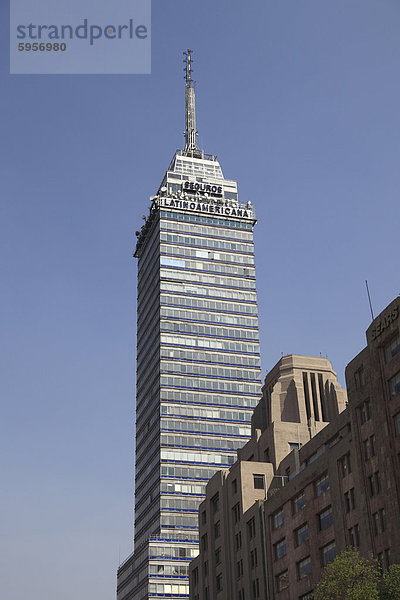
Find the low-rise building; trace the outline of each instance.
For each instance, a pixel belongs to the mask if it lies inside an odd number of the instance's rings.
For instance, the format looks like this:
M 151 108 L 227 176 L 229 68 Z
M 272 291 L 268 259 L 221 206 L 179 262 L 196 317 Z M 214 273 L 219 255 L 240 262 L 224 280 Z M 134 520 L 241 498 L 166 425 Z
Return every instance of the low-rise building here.
M 333 560 L 336 554 L 349 545 L 359 547 L 361 554 L 377 556 L 384 570 L 391 562 L 400 562 L 400 299 L 395 299 L 367 329 L 367 346 L 346 368 L 348 401 L 327 360 L 290 355 L 282 358 L 267 376 L 263 390 L 263 397 L 253 415 L 252 438 L 238 453 L 238 461 L 230 468 L 215 474 L 207 486 L 206 497 L 199 510 L 200 554 L 190 565 L 190 600 L 212 600 L 265 598 L 269 600 L 303 600 L 311 598 L 324 566 Z

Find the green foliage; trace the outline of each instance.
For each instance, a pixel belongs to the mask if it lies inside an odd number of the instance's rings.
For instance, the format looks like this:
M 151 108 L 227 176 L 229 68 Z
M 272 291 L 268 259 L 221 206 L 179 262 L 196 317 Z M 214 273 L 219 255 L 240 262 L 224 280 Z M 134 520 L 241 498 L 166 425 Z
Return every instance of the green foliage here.
M 355 548 L 348 548 L 336 556 L 335 560 L 324 568 L 321 579 L 314 594 L 315 600 L 379 600 L 379 589 L 380 573 L 378 563 L 374 558 L 363 558 Z
M 392 564 L 389 568 L 383 575 L 381 583 L 381 589 L 380 600 L 400 600 L 400 564 Z

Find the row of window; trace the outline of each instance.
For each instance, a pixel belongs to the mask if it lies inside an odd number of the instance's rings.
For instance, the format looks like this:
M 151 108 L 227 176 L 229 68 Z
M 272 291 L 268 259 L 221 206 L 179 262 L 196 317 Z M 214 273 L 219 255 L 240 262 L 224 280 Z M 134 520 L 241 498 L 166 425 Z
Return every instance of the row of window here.
M 214 217 L 208 217 L 200 216 L 195 214 L 187 213 L 179 213 L 174 211 L 173 213 L 165 211 L 160 211 L 160 217 L 165 219 L 172 218 L 174 221 L 177 220 L 185 221 L 190 223 L 194 223 L 214 225 L 217 228 L 223 227 L 235 229 L 243 229 L 252 230 L 252 224 L 249 222 L 230 220 L 226 219 L 222 219 Z M 165 226 L 164 222 L 163 224 L 164 228 Z
M 205 492 L 205 484 L 201 485 L 177 482 L 166 482 L 162 481 L 160 485 L 160 489 L 162 493 L 173 494 L 191 495 L 195 495 L 204 496 Z
M 160 224 L 161 231 L 177 231 L 183 233 L 201 235 L 209 237 L 228 239 L 252 242 L 253 240 L 253 233 L 248 231 L 237 231 L 230 229 L 224 229 L 220 227 L 210 227 L 199 224 L 193 225 L 188 222 L 183 223 L 170 220 L 168 221 L 161 221 Z M 247 226 L 246 229 L 250 229 Z
M 249 291 L 233 290 L 225 288 L 214 288 L 209 286 L 205 287 L 198 285 L 178 284 L 160 281 L 160 288 L 161 292 L 165 292 L 181 294 L 187 294 L 193 296 L 205 296 L 211 298 L 218 298 L 224 300 L 233 300 L 243 302 L 248 302 L 254 305 L 257 301 L 256 296 L 255 287 L 253 292 Z
M 164 294 L 161 294 L 160 301 L 161 305 L 174 306 L 184 306 L 190 308 L 203 309 L 207 311 L 215 311 L 239 314 L 245 314 L 257 316 L 257 306 L 254 304 L 241 304 L 238 302 L 228 302 L 213 300 L 209 300 L 201 298 L 194 298 L 186 296 L 168 296 Z
M 161 386 L 195 389 L 214 391 L 223 391 L 237 393 L 243 393 L 253 395 L 259 393 L 260 388 L 260 384 L 250 384 L 235 382 L 214 380 L 190 378 L 189 377 L 183 378 L 177 377 L 161 376 Z
M 252 243 L 247 244 L 197 236 L 188 236 L 169 233 L 161 231 L 159 240 L 178 245 L 186 245 L 194 247 L 208 248 L 215 250 L 226 250 L 237 253 L 243 252 L 241 253 L 253 254 L 254 250 L 254 247 Z
M 214 421 L 220 420 L 237 422 L 250 423 L 251 419 L 251 413 L 242 411 L 207 408 L 208 409 L 188 406 L 166 405 L 165 404 L 160 406 L 160 412 L 161 416 L 166 415 L 177 417 L 208 419 Z
M 161 373 L 175 373 L 190 376 L 215 377 L 221 379 L 235 379 L 251 381 L 260 381 L 261 378 L 261 374 L 259 370 L 247 370 L 238 368 L 234 368 L 213 366 L 206 366 L 202 364 L 196 364 L 172 362 L 163 361 L 161 361 L 160 369 Z
M 220 338 L 230 338 L 240 340 L 258 340 L 258 329 L 253 330 L 251 329 L 236 329 L 224 327 L 215 327 L 208 325 L 199 325 L 196 323 L 188 323 L 176 321 L 161 321 L 160 325 L 161 331 L 165 331 L 177 333 L 189 333 L 192 335 L 203 335 L 212 336 Z
M 250 437 L 251 431 L 250 425 L 246 426 L 228 425 L 221 423 L 194 421 L 180 421 L 165 419 L 161 419 L 161 430 L 166 431 L 202 433 L 210 434 L 243 436 Z
M 240 340 L 258 340 L 258 329 L 238 329 L 223 327 L 215 327 L 208 325 L 202 325 L 195 323 L 189 323 L 177 321 L 161 321 L 160 326 L 162 332 L 166 331 L 178 333 L 189 333 L 192 335 L 200 335 L 229 338 Z
M 318 527 L 319 531 L 323 531 L 332 525 L 333 521 L 332 508 L 333 507 L 329 506 L 317 515 Z M 309 539 L 308 523 L 305 523 L 294 531 L 294 539 L 296 548 Z M 274 554 L 276 561 L 286 555 L 287 551 L 286 538 L 283 538 L 274 544 Z
M 179 271 L 167 269 L 162 267 L 160 270 L 160 277 L 164 280 L 168 279 L 171 280 L 178 280 L 183 283 L 186 282 L 194 283 L 209 284 L 212 286 L 219 286 L 229 288 L 236 288 L 244 290 L 256 290 L 255 279 L 244 279 L 243 276 L 237 277 L 227 277 L 214 275 L 210 275 L 205 273 L 200 274 L 193 271 L 190 272 L 186 271 Z M 182 287 L 180 287 L 180 292 L 182 293 Z
M 247 441 L 248 436 L 244 436 L 242 439 L 225 437 L 221 439 L 217 438 L 209 438 L 199 437 L 199 435 L 188 436 L 182 435 L 173 435 L 161 434 L 161 447 L 167 447 L 195 449 L 200 448 L 203 450 L 232 450 L 234 451 L 239 448 Z
M 319 479 L 314 482 L 314 491 L 315 497 L 319 497 L 328 491 L 330 487 L 328 474 L 323 474 Z M 292 513 L 295 514 L 305 508 L 306 504 L 306 499 L 304 489 L 292 499 Z M 282 508 L 272 516 L 272 528 L 276 529 L 283 525 L 284 521 L 284 512 Z
M 191 259 L 204 259 L 203 264 L 203 270 L 207 271 L 211 270 L 211 263 L 205 262 L 204 261 L 217 261 L 223 263 L 232 263 L 238 265 L 245 265 L 254 266 L 254 256 L 251 254 L 228 253 L 221 251 L 210 250 L 193 248 L 188 246 L 171 245 L 161 244 L 160 247 L 160 251 L 161 255 L 171 256 L 176 258 L 183 257 Z M 164 265 L 169 263 L 160 263 Z
M 180 564 L 171 564 L 163 563 L 159 564 L 149 563 L 149 575 L 162 576 L 187 576 L 189 571 L 188 565 Z
M 162 497 L 160 505 L 162 509 L 183 510 L 193 512 L 197 512 L 199 504 L 201 500 L 187 499 L 183 499 L 171 497 Z
M 161 526 L 169 529 L 178 528 L 193 528 L 197 529 L 198 525 L 198 519 L 197 515 L 195 516 L 169 515 L 161 514 Z
M 163 546 L 156 546 L 150 545 L 149 550 L 149 559 L 155 559 L 160 557 L 165 558 L 170 558 L 191 559 L 195 558 L 198 554 L 198 549 L 196 548 L 183 547 L 175 545 Z
M 183 274 L 181 271 L 176 272 L 174 279 L 192 280 L 197 281 L 195 277 L 200 276 L 200 281 L 205 282 L 203 275 L 197 275 L 197 272 L 201 271 L 203 273 L 213 273 L 220 274 L 224 276 L 233 276 L 246 277 L 254 279 L 255 277 L 255 271 L 253 266 L 245 266 L 247 267 L 235 266 L 224 263 L 206 263 L 203 261 L 185 260 L 160 256 L 160 263 L 161 267 L 173 267 L 184 270 Z
M 324 567 L 335 559 L 336 555 L 336 545 L 334 540 L 320 549 L 321 559 L 321 565 Z M 312 571 L 312 566 L 311 557 L 307 556 L 296 563 L 297 578 L 300 580 L 310 575 Z M 276 586 L 277 592 L 281 592 L 289 587 L 289 574 L 287 569 L 276 576 Z M 309 592 L 305 597 L 311 593 Z
M 204 467 L 196 467 L 196 468 L 177 466 L 169 466 L 163 465 L 160 469 L 161 477 L 181 479 L 200 480 L 208 481 L 215 473 L 215 469 L 208 469 Z M 175 481 L 174 486 L 178 485 Z
M 220 323 L 230 325 L 235 325 L 247 327 L 258 327 L 258 321 L 257 317 L 244 317 L 233 314 L 222 314 L 214 312 L 208 312 L 192 311 L 181 309 L 165 308 L 161 307 L 160 314 L 161 318 L 165 317 L 167 318 L 183 320 L 209 322 L 218 324 Z
M 189 594 L 189 586 L 190 585 L 185 584 L 149 583 L 149 594 L 165 595 L 163 596 L 177 595 L 184 596 Z
M 214 338 L 204 338 L 198 337 L 177 335 L 171 336 L 172 335 L 161 334 L 160 338 L 161 344 L 170 345 L 177 345 L 187 347 L 194 347 L 204 349 L 222 350 L 232 352 L 254 354 L 259 356 L 259 344 L 255 343 L 234 341 L 225 340 Z
M 254 398 L 239 396 L 229 396 L 214 394 L 191 392 L 192 391 L 169 390 L 164 388 L 160 390 L 160 399 L 172 402 L 181 402 L 187 404 L 191 404 L 218 405 L 222 407 L 249 408 L 254 408 L 258 401 L 259 395 L 256 394 Z
M 221 466 L 230 466 L 236 461 L 236 455 L 223 455 L 198 451 L 199 452 L 181 452 L 165 449 L 161 449 L 161 461 L 187 462 Z

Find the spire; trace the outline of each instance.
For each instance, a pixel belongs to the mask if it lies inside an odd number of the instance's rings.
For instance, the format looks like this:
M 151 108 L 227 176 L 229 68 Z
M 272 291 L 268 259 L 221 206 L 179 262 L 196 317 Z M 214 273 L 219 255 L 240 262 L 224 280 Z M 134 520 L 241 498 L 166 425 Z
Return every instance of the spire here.
M 185 90 L 185 111 L 186 121 L 184 154 L 190 156 L 201 157 L 202 154 L 197 145 L 196 115 L 195 108 L 195 91 L 193 86 L 194 82 L 192 79 L 192 51 L 188 49 L 184 54 L 185 72 L 185 79 L 186 83 Z

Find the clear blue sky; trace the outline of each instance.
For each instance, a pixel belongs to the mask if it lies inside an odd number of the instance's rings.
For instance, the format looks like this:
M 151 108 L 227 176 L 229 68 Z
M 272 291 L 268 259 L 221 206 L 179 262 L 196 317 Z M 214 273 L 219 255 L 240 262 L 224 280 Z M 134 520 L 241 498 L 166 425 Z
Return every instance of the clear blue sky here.
M 1 246 L 2 378 L 2 538 L 5 554 L 2 596 L 8 600 L 114 599 L 116 566 L 132 549 L 136 267 L 132 255 L 136 231 L 175 149 L 181 146 L 184 123 L 183 49 L 194 49 L 200 143 L 207 152 L 218 154 L 226 177 L 238 179 L 241 200 L 251 199 L 257 210 L 256 258 L 263 368 L 270 369 L 283 353 L 328 355 L 343 384 L 345 365 L 363 348 L 370 317 L 364 282 L 368 278 L 376 314 L 399 294 L 400 140 L 400 3 L 396 0 L 201 0 L 154 0 L 151 76 L 8 76 L 8 6 L 1 0 L 0 132 Z

